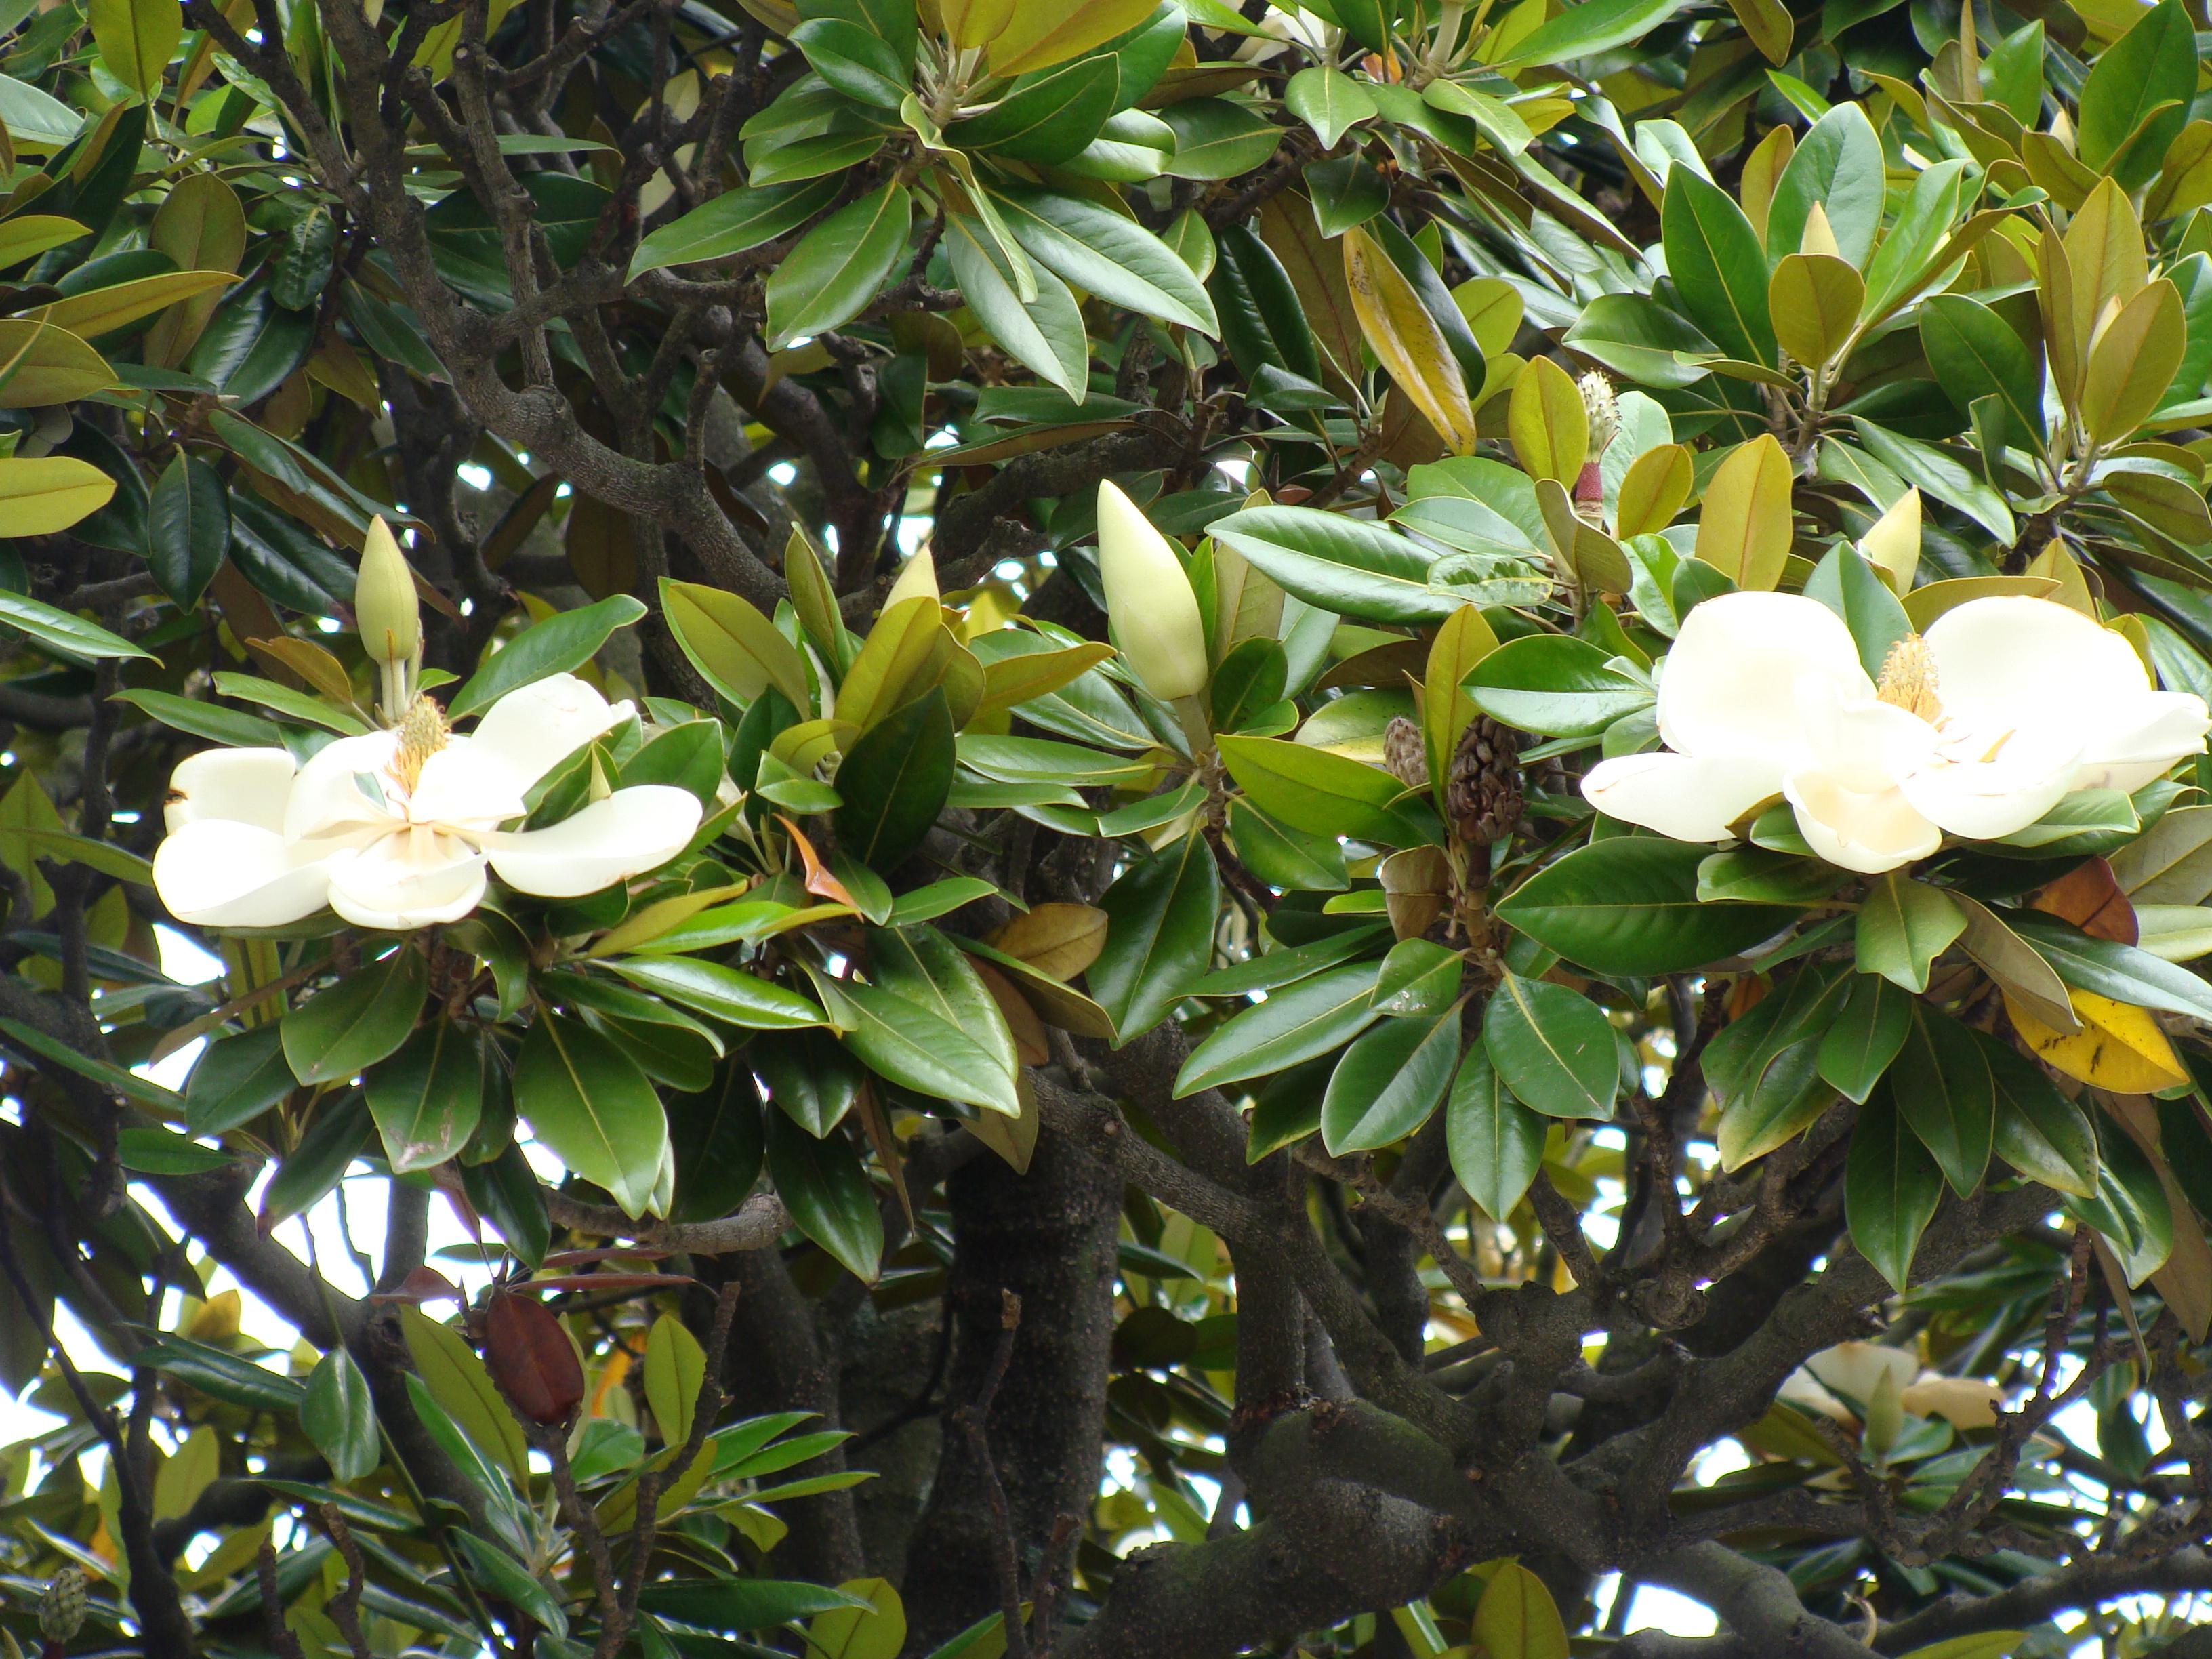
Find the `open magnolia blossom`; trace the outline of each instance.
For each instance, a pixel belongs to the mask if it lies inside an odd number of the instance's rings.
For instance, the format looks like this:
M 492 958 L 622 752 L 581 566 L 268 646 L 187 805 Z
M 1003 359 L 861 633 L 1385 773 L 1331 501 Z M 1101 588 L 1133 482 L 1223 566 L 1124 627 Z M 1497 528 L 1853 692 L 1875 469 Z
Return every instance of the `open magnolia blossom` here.
M 1949 1376 L 1923 1369 L 1912 1352 L 1879 1344 L 1854 1340 L 1814 1354 L 1784 1382 L 1777 1398 L 1802 1410 L 1848 1425 L 1855 1420 L 1854 1413 L 1838 1396 L 1838 1390 L 1864 1406 L 1871 1403 L 1886 1381 L 1905 1411 L 1923 1418 L 1942 1418 L 1958 1429 L 1992 1428 L 2005 1394 L 1995 1384 L 1978 1378 Z
M 1789 801 L 1803 839 L 1820 859 L 1856 872 L 1886 872 L 1935 853 L 1946 835 L 1983 841 L 2009 836 L 2043 817 L 2069 792 L 2093 787 L 2132 792 L 2203 747 L 2210 717 L 2198 696 L 2158 690 L 2126 639 L 2073 609 L 2040 599 L 2003 595 L 1964 603 L 1891 647 L 1877 680 L 1868 676 L 1845 623 L 1822 603 L 1800 595 L 1751 592 L 1721 595 L 1692 610 L 1662 668 L 1656 718 L 1666 751 L 1613 757 L 1591 769 L 1583 793 L 1600 811 L 1685 842 L 1723 842 L 1756 807 L 1778 794 Z
M 525 793 L 562 759 L 629 717 L 630 703 L 611 704 L 584 682 L 563 673 L 519 689 L 494 703 L 470 734 L 452 733 L 434 702 L 420 696 L 397 728 L 332 741 L 300 767 L 283 748 L 217 749 L 189 757 L 173 773 L 165 838 L 153 860 L 155 890 L 179 921 L 210 927 L 278 927 L 328 906 L 357 927 L 400 931 L 459 920 L 482 900 L 489 869 L 514 889 L 545 897 L 575 897 L 656 867 L 683 850 L 699 825 L 702 809 L 690 791 L 657 784 L 618 788 L 556 825 L 529 831 L 501 828 L 525 814 Z

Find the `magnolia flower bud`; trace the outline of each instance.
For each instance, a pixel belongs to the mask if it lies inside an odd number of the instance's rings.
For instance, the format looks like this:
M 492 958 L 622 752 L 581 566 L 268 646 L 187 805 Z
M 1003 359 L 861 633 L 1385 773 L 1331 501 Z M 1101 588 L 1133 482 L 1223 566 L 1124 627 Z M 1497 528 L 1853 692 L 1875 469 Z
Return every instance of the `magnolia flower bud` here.
M 88 1586 L 84 1572 L 74 1565 L 64 1565 L 48 1582 L 40 1602 L 39 1613 L 40 1629 L 50 1642 L 64 1643 L 72 1638 L 82 1626 L 86 1613 Z
M 421 657 L 422 636 L 418 603 L 412 574 L 395 538 L 380 516 L 373 518 L 364 542 L 355 593 L 356 628 L 367 653 L 383 670 L 387 709 L 396 712 L 405 705 L 410 672 Z
M 1209 675 L 1205 634 L 1195 597 L 1174 549 L 1120 489 L 1109 481 L 1100 483 L 1097 499 L 1099 564 L 1116 643 L 1138 678 L 1152 695 L 1167 702 L 1193 696 L 1204 686 Z
M 1596 461 L 1613 441 L 1620 428 L 1618 405 L 1611 380 L 1600 371 L 1589 371 L 1576 382 L 1588 419 L 1588 458 Z

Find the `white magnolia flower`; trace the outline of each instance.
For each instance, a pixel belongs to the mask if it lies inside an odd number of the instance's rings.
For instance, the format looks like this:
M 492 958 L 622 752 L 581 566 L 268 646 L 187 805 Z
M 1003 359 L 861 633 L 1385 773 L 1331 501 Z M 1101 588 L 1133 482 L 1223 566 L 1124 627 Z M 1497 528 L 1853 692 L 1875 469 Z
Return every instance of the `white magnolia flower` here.
M 514 889 L 546 897 L 576 897 L 655 867 L 683 850 L 701 822 L 701 804 L 688 790 L 657 784 L 620 788 L 549 828 L 519 832 L 500 827 L 524 816 L 524 794 L 563 757 L 629 717 L 630 703 L 611 704 L 585 683 L 564 673 L 522 687 L 495 702 L 470 734 L 450 733 L 435 703 L 420 697 L 398 727 L 330 743 L 300 768 L 283 748 L 216 749 L 189 757 L 173 774 L 165 838 L 153 860 L 155 890 L 179 921 L 210 927 L 273 927 L 306 917 L 325 904 L 354 925 L 397 932 L 460 919 L 483 899 L 489 868 Z
M 1722 595 L 1692 610 L 1663 665 L 1656 717 L 1667 751 L 1609 758 L 1589 771 L 1583 793 L 1602 812 L 1686 842 L 1722 842 L 1752 809 L 1778 794 L 1790 802 L 1801 834 L 1822 860 L 1859 872 L 1885 872 L 1935 853 L 1946 833 L 1976 841 L 2004 837 L 2039 820 L 2070 791 L 2094 787 L 2134 791 L 2203 747 L 2211 718 L 2198 696 L 2159 691 L 2126 639 L 2072 609 L 2033 597 L 1991 597 L 1961 605 L 1893 647 L 1877 681 L 1868 677 L 1844 621 L 1814 599 L 1749 592 Z
M 1922 1418 L 1943 1418 L 1957 1429 L 1991 1428 L 2005 1396 L 1996 1384 L 1977 1378 L 1948 1376 L 1921 1368 L 1911 1352 L 1871 1342 L 1849 1341 L 1816 1353 L 1784 1381 L 1777 1397 L 1803 1410 L 1847 1425 L 1856 1422 L 1852 1410 L 1838 1395 L 1838 1389 L 1863 1407 L 1870 1403 L 1884 1380 L 1888 1381 L 1905 1410 Z

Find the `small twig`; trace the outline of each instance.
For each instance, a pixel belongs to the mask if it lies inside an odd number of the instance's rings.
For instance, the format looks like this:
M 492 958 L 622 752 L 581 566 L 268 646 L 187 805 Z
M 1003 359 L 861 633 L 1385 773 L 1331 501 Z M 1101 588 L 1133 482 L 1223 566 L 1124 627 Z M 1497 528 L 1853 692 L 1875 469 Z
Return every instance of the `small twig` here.
M 321 1524 L 347 1567 L 347 1582 L 339 1594 L 326 1603 L 325 1610 L 344 1638 L 355 1659 L 372 1659 L 372 1652 L 361 1627 L 358 1611 L 366 1586 L 366 1569 L 362 1553 L 336 1504 L 325 1502 L 318 1505 L 316 1512 Z M 270 1579 L 273 1583 L 273 1555 Z
M 257 1577 L 260 1590 L 264 1624 L 270 1644 L 281 1659 L 306 1659 L 300 1642 L 285 1626 L 280 1600 L 276 1554 L 270 1542 L 263 1541 L 257 1553 Z

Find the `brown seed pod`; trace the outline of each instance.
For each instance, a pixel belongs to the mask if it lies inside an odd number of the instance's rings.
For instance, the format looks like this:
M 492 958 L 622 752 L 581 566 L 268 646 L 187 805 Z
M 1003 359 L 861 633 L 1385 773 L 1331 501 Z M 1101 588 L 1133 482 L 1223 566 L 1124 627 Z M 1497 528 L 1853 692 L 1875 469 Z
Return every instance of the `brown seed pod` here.
M 1478 714 L 1465 730 L 1456 747 L 1449 769 L 1447 805 L 1453 829 L 1466 845 L 1486 847 L 1512 830 L 1525 804 L 1519 771 L 1517 734 L 1486 714 Z
M 576 1352 L 556 1316 L 536 1299 L 495 1290 L 485 1319 L 484 1358 L 489 1373 L 519 1417 L 542 1426 L 566 1422 L 584 1395 L 585 1381 Z
M 1402 783 L 1412 788 L 1426 788 L 1430 781 L 1420 727 L 1402 715 L 1392 717 L 1384 733 L 1384 757 L 1386 768 Z

